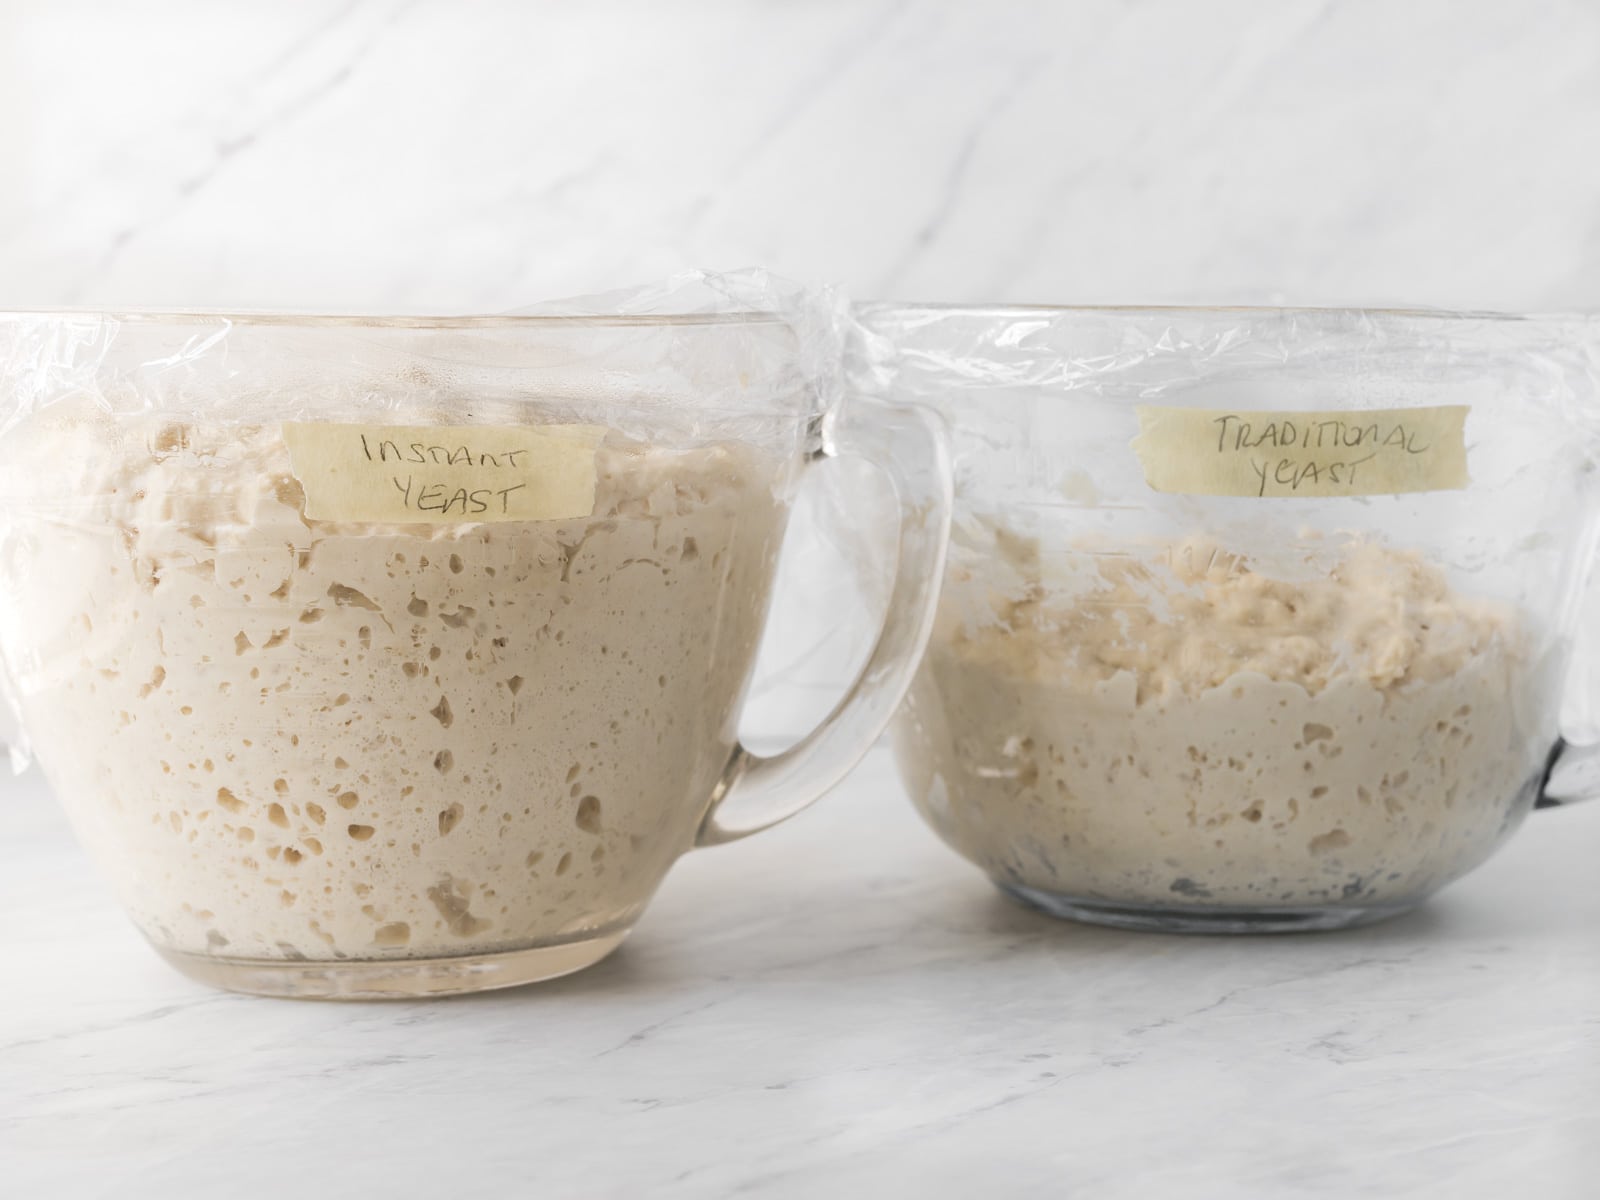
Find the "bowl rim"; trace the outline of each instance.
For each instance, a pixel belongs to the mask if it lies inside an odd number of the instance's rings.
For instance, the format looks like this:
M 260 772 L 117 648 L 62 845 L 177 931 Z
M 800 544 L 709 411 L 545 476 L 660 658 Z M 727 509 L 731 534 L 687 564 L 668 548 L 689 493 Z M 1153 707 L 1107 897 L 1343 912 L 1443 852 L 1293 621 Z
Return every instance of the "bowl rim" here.
M 1577 311 L 1522 311 L 1482 309 L 1451 309 L 1425 306 L 1299 305 L 1237 304 L 1061 304 L 932 302 L 873 300 L 856 302 L 852 309 L 862 316 L 892 312 L 982 316 L 986 317 L 1059 315 L 1186 316 L 1330 316 L 1422 319 L 1439 321 L 1554 322 L 1600 320 L 1600 314 Z
M 694 326 L 781 325 L 793 323 L 780 312 L 765 310 L 694 313 L 549 313 L 450 315 L 370 314 L 231 309 L 152 309 L 130 308 L 100 309 L 70 308 L 0 309 L 0 323 L 45 322 L 107 322 L 145 326 L 253 326 L 299 328 L 424 330 L 505 330 L 586 326 L 630 327 L 643 326 L 689 327 Z

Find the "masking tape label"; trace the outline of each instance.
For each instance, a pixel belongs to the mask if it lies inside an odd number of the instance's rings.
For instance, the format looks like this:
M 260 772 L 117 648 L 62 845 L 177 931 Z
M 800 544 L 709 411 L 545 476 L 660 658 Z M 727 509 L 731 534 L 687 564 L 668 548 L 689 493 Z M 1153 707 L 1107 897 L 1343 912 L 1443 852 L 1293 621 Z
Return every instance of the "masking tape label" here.
M 1468 405 L 1391 409 L 1319 411 L 1231 411 L 1149 406 L 1136 407 L 1140 430 L 1132 443 L 1149 486 L 1157 492 L 1197 495 L 1265 497 L 1345 497 L 1464 489 L 1469 483 L 1464 435 Z
M 593 426 L 385 426 L 358 424 L 286 423 L 282 428 L 293 471 L 306 493 L 305 517 L 336 522 L 448 523 L 558 520 L 589 516 L 593 509 L 597 474 L 594 455 L 606 429 Z

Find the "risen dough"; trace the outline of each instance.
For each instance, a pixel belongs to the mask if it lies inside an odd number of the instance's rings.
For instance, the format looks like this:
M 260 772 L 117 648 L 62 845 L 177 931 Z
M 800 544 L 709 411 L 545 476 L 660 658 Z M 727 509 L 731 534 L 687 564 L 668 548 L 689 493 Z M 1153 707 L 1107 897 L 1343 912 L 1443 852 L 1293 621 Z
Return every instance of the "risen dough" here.
M 93 420 L 61 420 L 10 441 L 13 472 L 35 472 L 35 491 L 8 499 L 12 615 L 3 632 L 32 740 L 54 787 L 145 933 L 169 949 L 259 958 L 428 957 L 511 949 L 627 927 L 692 836 L 734 743 L 736 716 L 760 633 L 784 518 L 782 462 L 732 444 L 678 451 L 612 441 L 599 449 L 599 490 L 593 517 L 555 522 L 362 527 L 308 523 L 277 427 L 116 426 L 119 447 Z
M 1332 903 L 1380 907 L 1412 902 L 1480 861 L 1524 811 L 1546 749 L 1522 624 L 1515 612 L 1455 593 L 1442 572 L 1413 553 L 1357 543 L 1330 569 L 1303 579 L 1275 578 L 1203 541 L 1115 554 L 1089 553 L 1094 585 L 1077 591 L 1041 582 L 1037 545 L 1000 533 L 999 546 L 1023 586 L 995 592 L 970 571 L 951 578 L 938 628 L 897 733 L 898 752 L 917 802 L 941 836 L 996 878 L 1068 897 L 1145 906 L 1316 907 Z

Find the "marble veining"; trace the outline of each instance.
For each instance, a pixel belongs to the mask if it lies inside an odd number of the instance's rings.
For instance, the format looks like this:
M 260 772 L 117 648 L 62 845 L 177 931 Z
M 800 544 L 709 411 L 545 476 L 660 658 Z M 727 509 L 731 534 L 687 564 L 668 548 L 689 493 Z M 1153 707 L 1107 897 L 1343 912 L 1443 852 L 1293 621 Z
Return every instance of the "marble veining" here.
M 691 855 L 678 866 L 632 940 L 599 968 L 549 985 L 452 1001 L 342 1006 L 268 1001 L 209 992 L 170 972 L 142 945 L 95 880 L 36 776 L 0 783 L 9 832 L 1 848 L 0 1147 L 8 1194 L 97 1197 L 218 1193 L 232 1196 L 487 1193 L 603 1197 L 963 1195 L 998 1184 L 1017 1195 L 1264 1197 L 1587 1195 L 1600 1155 L 1600 893 L 1593 885 L 1600 806 L 1539 812 L 1499 857 L 1410 917 L 1352 933 L 1259 939 L 1166 938 L 1064 925 L 1010 905 L 919 825 L 882 749 L 814 813 L 745 844 Z
M 1600 118 L 1600 9 L 1579 0 L 1379 6 L 1330 0 L 1090 1 L 826 0 L 810 3 L 560 6 L 489 1 L 466 13 L 440 0 L 316 0 L 245 10 L 188 2 L 159 18 L 118 6 L 8 5 L 0 9 L 0 99 L 13 116 L 0 135 L 0 304 L 504 311 L 554 296 L 634 283 L 689 264 L 724 268 L 758 263 L 867 296 L 1003 301 L 1413 303 L 1517 309 L 1584 308 L 1600 304 L 1600 169 L 1587 149 Z

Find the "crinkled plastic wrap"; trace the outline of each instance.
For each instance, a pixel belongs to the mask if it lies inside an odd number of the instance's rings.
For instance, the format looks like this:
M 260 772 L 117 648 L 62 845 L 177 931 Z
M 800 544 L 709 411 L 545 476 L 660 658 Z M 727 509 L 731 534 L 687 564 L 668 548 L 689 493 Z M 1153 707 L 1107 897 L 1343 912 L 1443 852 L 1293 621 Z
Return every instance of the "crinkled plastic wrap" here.
M 317 317 L 288 314 L 0 313 L 0 434 L 8 434 L 54 407 L 80 401 L 113 418 L 147 415 L 239 425 L 305 419 L 370 419 L 385 412 L 399 418 L 605 420 L 627 433 L 688 439 L 731 429 L 782 442 L 794 416 L 829 408 L 838 397 L 837 359 L 843 307 L 828 293 L 802 289 L 757 272 L 723 275 L 690 271 L 656 287 L 534 306 L 507 316 L 448 318 Z
M 1369 919 L 1413 903 L 1487 856 L 1539 796 L 1562 731 L 1561 696 L 1568 680 L 1567 739 L 1593 733 L 1572 647 L 1600 528 L 1600 365 L 1594 320 L 1397 311 L 971 308 L 866 304 L 857 311 L 866 332 L 853 348 L 853 389 L 935 406 L 952 428 L 956 512 L 938 624 L 895 735 L 910 793 L 937 832 L 1006 888 L 1053 912 L 1169 927 L 1317 928 Z
M 536 306 L 508 316 L 431 319 L 297 316 L 284 314 L 0 313 L 0 731 L 20 769 L 24 743 L 14 730 L 17 689 L 51 669 L 70 670 L 74 633 L 18 626 L 25 617 L 14 602 L 50 529 L 95 522 L 106 498 L 128 482 L 117 464 L 125 455 L 189 456 L 176 504 L 217 503 L 250 486 L 251 456 L 282 422 L 496 425 L 601 426 L 609 439 L 677 449 L 732 442 L 795 464 L 821 441 L 823 418 L 840 400 L 839 342 L 847 317 L 836 297 L 752 271 L 723 275 L 690 271 L 656 286 Z
M 1338 534 L 1364 529 L 1405 538 L 1477 576 L 1492 593 L 1515 597 L 1527 589 L 1530 562 L 1557 591 L 1548 606 L 1555 624 L 1570 628 L 1595 532 L 1594 466 L 1600 435 L 1600 319 L 1575 316 L 1536 317 L 1365 310 L 976 308 L 869 303 L 856 308 L 862 332 L 849 340 L 851 390 L 931 405 L 947 417 L 954 431 L 958 505 L 953 561 L 966 549 L 994 550 L 992 516 L 1003 510 L 1016 526 L 1083 530 L 1085 520 L 1107 536 L 1186 536 L 1200 527 L 1264 554 L 1282 547 L 1284 530 Z M 1255 497 L 1155 496 L 1130 445 L 1140 431 L 1134 413 L 1140 405 L 1249 410 L 1344 409 L 1354 413 L 1430 405 L 1470 405 L 1465 435 L 1473 468 L 1469 487 L 1401 496 L 1285 497 L 1264 509 Z

